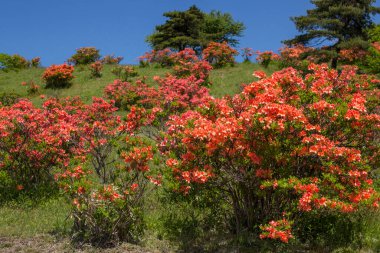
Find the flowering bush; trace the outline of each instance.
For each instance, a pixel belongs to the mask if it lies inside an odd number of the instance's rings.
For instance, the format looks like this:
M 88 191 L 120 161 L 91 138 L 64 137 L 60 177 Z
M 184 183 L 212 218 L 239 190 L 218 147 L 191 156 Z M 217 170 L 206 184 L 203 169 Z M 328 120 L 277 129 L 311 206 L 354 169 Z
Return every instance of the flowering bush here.
M 159 185 L 159 181 L 151 173 L 148 164 L 153 157 L 153 148 L 143 139 L 133 136 L 144 123 L 140 113 L 133 108 L 128 114 L 125 121 L 119 116 L 115 114 L 117 108 L 102 99 L 95 99 L 91 105 L 74 106 L 71 110 L 75 109 L 77 118 L 81 120 L 77 124 L 77 133 L 81 141 L 80 147 L 85 151 L 86 157 L 83 162 L 87 161 L 91 163 L 93 170 L 86 170 L 84 166 L 71 166 L 62 172 L 55 175 L 56 179 L 72 206 L 72 214 L 74 218 L 73 230 L 75 239 L 97 245 L 113 245 L 121 241 L 134 241 L 138 239 L 144 228 L 142 220 L 142 208 L 143 198 L 147 185 L 151 181 Z M 122 140 L 127 140 L 121 145 Z
M 246 62 L 250 62 L 250 57 L 252 57 L 255 53 L 253 49 L 251 48 L 245 47 L 247 48 L 242 48 L 241 51 L 241 55 L 243 58 L 245 63 Z
M 63 110 L 59 108 L 51 110 L 46 107 L 49 102 L 48 100 L 42 109 L 34 107 L 30 101 L 22 100 L 12 106 L 0 108 L 1 121 L 0 134 L 0 170 L 5 171 L 18 185 L 22 185 L 27 191 L 38 185 L 49 184 L 52 182 L 52 171 L 68 165 L 72 156 L 79 155 L 76 149 L 72 149 L 73 144 L 77 142 L 75 136 L 71 135 L 74 126 L 73 117 Z
M 79 65 L 86 65 L 98 61 L 100 57 L 99 50 L 94 47 L 81 47 L 83 48 L 76 49 L 76 53 L 69 58 L 68 61 L 70 64 Z
M 35 57 L 31 59 L 30 64 L 32 67 L 39 67 L 41 63 L 40 64 L 41 58 L 39 57 Z
M 308 70 L 308 65 L 311 63 L 316 63 L 320 62 L 322 56 L 319 51 L 319 55 L 316 54 L 317 50 L 313 48 L 309 47 L 305 47 L 304 45 L 298 44 L 291 47 L 286 46 L 280 49 L 280 56 L 281 56 L 279 60 L 280 64 L 280 66 L 284 68 L 287 67 L 292 67 L 298 70 L 302 71 L 306 73 Z
M 158 106 L 161 102 L 161 96 L 155 88 L 147 86 L 144 82 L 138 81 L 134 84 L 128 82 L 124 82 L 120 80 L 116 80 L 111 84 L 107 85 L 104 90 L 105 97 L 111 99 L 115 101 L 115 104 L 118 108 L 122 108 L 128 110 L 133 106 L 140 106 L 146 108 L 153 108 L 154 106 Z
M 208 61 L 210 63 L 216 67 L 223 67 L 229 65 L 234 65 L 235 61 L 234 56 L 238 56 L 238 52 L 234 49 L 229 46 L 226 42 L 220 43 L 214 42 L 210 42 L 210 44 L 204 49 L 202 53 L 203 55 L 203 59 Z
M 103 68 L 102 62 L 98 61 L 95 62 L 91 64 L 90 64 L 89 68 L 91 73 L 91 77 L 98 78 L 102 76 L 102 73 L 101 72 Z
M 142 66 L 144 66 L 148 64 L 152 64 L 154 63 L 158 64 L 163 67 L 173 66 L 173 60 L 170 56 L 174 53 L 168 48 L 165 49 L 161 50 L 153 50 L 144 54 L 144 55 L 139 57 L 141 67 Z
M 199 80 L 204 80 L 202 85 L 206 86 L 206 85 L 210 84 L 208 80 L 211 69 L 212 71 L 212 66 L 208 62 L 204 60 L 200 60 L 197 56 L 194 50 L 189 48 L 188 48 L 176 53 L 172 53 L 170 56 L 173 62 L 173 74 L 178 77 L 183 78 L 192 76 Z
M 262 52 L 258 51 L 255 53 L 257 54 L 256 61 L 260 64 L 264 66 L 266 68 L 268 67 L 270 63 L 274 61 L 278 61 L 280 58 L 281 57 L 277 54 L 271 51 L 266 51 Z
M 60 88 L 64 87 L 69 86 L 71 81 L 74 77 L 73 75 L 74 69 L 74 67 L 66 64 L 61 64 L 63 65 L 53 65 L 47 68 L 43 74 L 42 77 L 46 84 L 46 88 Z
M 27 91 L 28 95 L 32 95 L 37 94 L 40 92 L 40 86 L 36 84 L 35 84 L 33 80 L 32 80 L 28 82 L 22 82 L 21 85 L 23 86 L 27 86 Z
M 131 66 L 116 66 L 110 71 L 116 76 L 123 81 L 127 81 L 131 78 L 129 77 L 134 77 L 138 76 L 138 72 L 136 71 L 135 67 Z
M 365 50 L 358 48 L 351 48 L 347 49 L 344 49 L 340 50 L 339 55 L 339 59 L 343 62 L 347 63 L 352 64 L 356 62 L 364 60 L 368 54 L 369 53 Z
M 101 60 L 101 62 L 104 64 L 114 65 L 115 64 L 120 64 L 120 63 L 124 58 L 121 56 L 117 56 L 117 57 L 113 55 L 108 55 L 104 56 Z
M 154 78 L 159 84 L 158 90 L 163 100 L 161 107 L 165 109 L 168 113 L 172 113 L 184 111 L 188 109 L 193 109 L 202 104 L 212 99 L 207 88 L 202 86 L 203 84 L 203 79 L 198 79 L 192 76 L 185 78 L 178 78 L 173 76 L 169 76 L 164 78 Z
M 372 184 L 371 170 L 379 164 L 378 154 L 379 150 L 375 133 L 379 130 L 380 117 L 376 112 L 376 103 L 367 103 L 367 97 L 378 80 L 373 80 L 366 76 L 357 75 L 355 67 L 345 67 L 340 74 L 324 65 L 310 64 L 309 69 L 310 73 L 304 79 L 296 69 L 289 68 L 275 73 L 270 77 L 257 73 L 261 79 L 246 86 L 243 92 L 233 97 L 207 101 L 199 109 L 187 111 L 181 115 L 175 115 L 170 118 L 166 135 L 160 145 L 160 149 L 167 157 L 166 165 L 172 170 L 171 178 L 177 191 L 187 194 L 219 189 L 221 195 L 220 199 L 229 199 L 222 204 L 230 206 L 234 213 L 235 231 L 249 230 L 259 233 L 256 229 L 259 224 L 270 223 L 261 227 L 263 231 L 261 238 L 279 239 L 285 243 L 292 236 L 288 220 L 277 221 L 285 211 L 296 226 L 299 221 L 299 213 L 315 211 L 348 213 L 357 211 L 362 205 L 368 208 L 378 208 L 379 196 Z

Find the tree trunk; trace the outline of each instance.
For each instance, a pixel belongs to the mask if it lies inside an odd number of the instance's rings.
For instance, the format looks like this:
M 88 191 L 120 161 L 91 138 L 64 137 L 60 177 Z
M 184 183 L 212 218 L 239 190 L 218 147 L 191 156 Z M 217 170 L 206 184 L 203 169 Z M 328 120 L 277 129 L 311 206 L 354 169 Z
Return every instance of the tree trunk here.
M 335 57 L 332 59 L 331 66 L 334 70 L 335 69 L 337 68 L 338 61 L 338 57 Z

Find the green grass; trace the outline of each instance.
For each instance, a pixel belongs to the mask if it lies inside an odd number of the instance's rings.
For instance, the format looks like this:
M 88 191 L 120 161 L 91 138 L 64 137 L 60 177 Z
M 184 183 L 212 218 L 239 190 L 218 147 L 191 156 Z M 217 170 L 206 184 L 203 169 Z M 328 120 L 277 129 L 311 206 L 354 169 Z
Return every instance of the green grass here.
M 102 78 L 91 78 L 89 70 L 85 66 L 77 67 L 74 73 L 74 79 L 71 87 L 62 89 L 43 89 L 44 85 L 41 78 L 44 68 L 37 68 L 23 69 L 18 71 L 0 72 L 0 93 L 6 92 L 7 93 L 14 92 L 24 97 L 28 97 L 37 105 L 41 105 L 41 100 L 38 95 L 28 96 L 27 92 L 27 88 L 21 85 L 23 81 L 27 82 L 32 80 L 42 87 L 41 94 L 57 97 L 78 96 L 82 98 L 84 102 L 90 102 L 93 96 L 98 97 L 103 96 L 103 91 L 105 87 L 116 79 L 115 75 L 111 73 L 113 66 L 109 65 L 105 65 L 102 74 Z M 232 95 L 241 91 L 241 84 L 245 84 L 254 81 L 252 74 L 255 70 L 263 70 L 268 73 L 272 73 L 277 67 L 271 66 L 267 69 L 257 64 L 249 63 L 239 63 L 234 66 L 220 69 L 216 69 L 211 72 L 210 79 L 212 83 L 210 90 L 211 95 L 218 97 L 222 97 L 226 95 Z M 145 68 L 137 67 L 138 77 L 131 79 L 134 80 L 146 76 L 148 85 L 156 85 L 153 79 L 154 76 L 164 76 L 172 70 L 150 66 Z
M 31 203 L 32 200 L 25 199 L 24 203 L 19 202 L 6 204 L 0 207 L 0 237 L 12 236 L 23 237 L 29 237 L 41 234 L 49 234 L 66 233 L 70 229 L 71 221 L 68 217 L 70 210 L 69 206 L 62 198 L 52 198 L 47 200 L 39 202 L 38 204 Z

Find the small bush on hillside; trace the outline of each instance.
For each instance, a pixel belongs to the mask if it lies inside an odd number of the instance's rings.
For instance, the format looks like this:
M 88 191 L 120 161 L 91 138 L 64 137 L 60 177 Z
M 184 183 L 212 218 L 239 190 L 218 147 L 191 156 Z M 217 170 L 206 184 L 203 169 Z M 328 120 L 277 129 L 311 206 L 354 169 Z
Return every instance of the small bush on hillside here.
M 229 65 L 234 65 L 235 61 L 234 56 L 238 56 L 238 52 L 227 44 L 226 42 L 220 43 L 215 42 L 211 42 L 203 51 L 202 53 L 203 55 L 203 59 L 207 61 L 211 64 L 216 67 L 223 67 Z
M 241 51 L 241 56 L 243 57 L 244 61 L 244 62 L 248 62 L 252 61 L 250 59 L 255 53 L 253 49 L 251 48 L 245 47 L 247 48 L 242 48 Z
M 29 62 L 23 57 L 17 54 L 11 55 L 4 54 L 0 54 L 0 69 L 8 70 L 28 68 L 29 66 Z
M 33 80 L 28 81 L 30 82 L 22 82 L 21 84 L 22 86 L 26 86 L 27 87 L 27 91 L 28 95 L 34 95 L 39 93 L 40 91 L 40 86 L 36 84 Z
M 174 52 L 168 48 L 161 50 L 153 50 L 144 54 L 143 56 L 139 57 L 140 61 L 140 66 L 144 67 L 150 64 L 157 64 L 162 67 L 169 67 L 173 65 L 174 63 L 172 58 L 170 57 Z
M 68 63 L 76 65 L 85 65 L 96 62 L 100 57 L 99 50 L 94 47 L 83 47 L 78 49 L 77 49 L 75 54 L 68 59 Z
M 117 57 L 113 55 L 107 55 L 105 56 L 101 59 L 101 62 L 104 64 L 112 65 L 116 64 L 120 64 L 120 63 L 123 59 L 123 57 L 121 56 L 117 56 Z
M 131 66 L 115 66 L 111 71 L 113 74 L 117 76 L 117 78 L 123 81 L 128 81 L 131 77 L 135 77 L 138 76 L 138 72 L 136 71 L 135 67 Z
M 3 106 L 9 106 L 14 104 L 23 97 L 19 94 L 15 93 L 3 92 L 4 93 L 0 93 L 0 107 Z
M 30 62 L 31 67 L 39 67 L 41 63 L 41 58 L 39 57 L 34 57 Z
M 71 80 L 75 77 L 73 76 L 74 68 L 75 67 L 65 64 L 61 64 L 63 65 L 53 65 L 47 68 L 43 74 L 42 77 L 46 84 L 46 88 L 62 88 L 70 86 L 71 82 Z
M 89 69 L 90 69 L 91 77 L 94 78 L 98 78 L 102 76 L 102 73 L 101 72 L 103 68 L 103 66 L 101 62 L 102 61 L 97 61 L 94 63 L 90 64 Z
M 260 64 L 266 68 L 274 61 L 276 61 L 280 59 L 280 56 L 277 54 L 271 51 L 265 51 L 263 52 L 257 51 L 256 55 L 257 53 L 256 61 Z

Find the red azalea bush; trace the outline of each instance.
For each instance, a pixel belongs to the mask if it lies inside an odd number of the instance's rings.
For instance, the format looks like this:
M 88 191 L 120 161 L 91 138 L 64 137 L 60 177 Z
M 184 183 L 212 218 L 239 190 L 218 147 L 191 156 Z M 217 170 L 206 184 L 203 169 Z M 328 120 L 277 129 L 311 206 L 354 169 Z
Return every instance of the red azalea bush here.
M 101 60 L 101 62 L 104 64 L 112 65 L 116 64 L 120 64 L 120 63 L 124 58 L 121 56 L 117 56 L 117 57 L 113 55 L 108 55 L 104 56 Z
M 47 68 L 43 74 L 42 77 L 46 84 L 46 88 L 61 88 L 69 86 L 71 81 L 74 77 L 74 75 L 73 77 L 74 67 L 66 64 L 61 64 L 63 65 L 53 65 Z
M 203 86 L 203 79 L 198 79 L 193 76 L 186 78 L 178 78 L 174 76 L 169 76 L 164 78 L 158 78 L 154 79 L 159 83 L 159 92 L 164 100 L 163 103 L 163 107 L 169 112 L 173 113 L 179 111 L 196 108 L 198 106 L 212 99 L 209 93 L 209 89 Z
M 207 61 L 216 67 L 223 67 L 229 65 L 234 65 L 235 61 L 234 56 L 238 56 L 238 52 L 227 44 L 226 42 L 221 43 L 215 42 L 210 42 L 208 46 L 203 50 L 202 55 L 203 59 Z
M 107 85 L 104 90 L 105 97 L 113 100 L 118 108 L 122 108 L 128 110 L 133 106 L 140 106 L 146 108 L 152 108 L 159 105 L 161 102 L 161 97 L 158 91 L 154 88 L 147 85 L 142 81 L 138 81 L 134 84 L 128 82 L 124 82 L 120 80 L 116 80 L 111 84 Z
M 368 54 L 369 53 L 365 50 L 358 48 L 347 48 L 349 49 L 344 49 L 340 50 L 339 55 L 339 59 L 343 62 L 348 64 L 352 64 L 356 62 L 359 62 L 365 59 Z
M 5 171 L 12 178 L 14 183 L 18 185 L 22 185 L 27 191 L 39 185 L 50 184 L 55 170 L 69 165 L 71 157 L 80 154 L 79 150 L 72 148 L 78 140 L 72 135 L 72 131 L 75 127 L 75 119 L 65 111 L 60 108 L 48 109 L 45 104 L 43 109 L 34 107 L 31 102 L 24 100 L 11 106 L 0 108 L 1 121 L 0 134 L 0 170 Z
M 76 49 L 76 53 L 69 58 L 68 61 L 70 64 L 79 65 L 86 65 L 98 61 L 100 58 L 99 50 L 94 47 L 81 47 L 83 48 Z
M 307 72 L 308 66 L 311 62 L 315 63 L 319 62 L 319 58 L 321 58 L 314 53 L 318 52 L 313 48 L 309 47 L 305 47 L 304 45 L 298 44 L 291 47 L 286 46 L 280 49 L 280 66 L 284 68 L 287 67 L 292 67 L 298 70 L 303 70 L 301 71 Z
M 99 245 L 113 244 L 121 240 L 133 241 L 138 238 L 143 229 L 142 218 L 142 210 L 143 196 L 150 181 L 157 185 L 161 181 L 149 170 L 148 163 L 153 159 L 154 148 L 142 137 L 135 137 L 140 127 L 150 123 L 152 117 L 142 109 L 132 108 L 124 119 L 116 114 L 117 108 L 111 103 L 99 98 L 94 98 L 91 104 L 85 104 L 78 99 L 49 99 L 45 101 L 42 108 L 35 108 L 30 101 L 23 100 L 12 106 L 0 107 L 0 172 L 6 174 L 11 179 L 11 183 L 15 189 L 28 192 L 33 189 L 46 185 L 54 188 L 54 177 L 72 206 L 72 214 L 74 218 L 73 230 L 75 239 Z
M 260 64 L 264 66 L 266 69 L 269 65 L 271 62 L 276 61 L 280 60 L 280 56 L 277 54 L 271 51 L 266 51 L 262 52 L 258 51 L 255 53 L 257 54 L 256 61 Z
M 83 143 L 83 147 L 86 152 L 87 161 L 91 163 L 93 170 L 83 169 L 87 166 L 80 166 L 69 167 L 61 173 L 56 174 L 56 179 L 72 205 L 74 239 L 100 246 L 110 246 L 122 241 L 136 242 L 143 231 L 144 226 L 142 218 L 142 206 L 147 185 L 151 181 L 156 185 L 160 183 L 149 169 L 148 164 L 152 159 L 154 150 L 150 144 L 141 137 L 135 137 L 139 127 L 143 126 L 146 122 L 142 111 L 132 107 L 125 120 L 115 114 L 117 108 L 102 99 L 94 99 L 93 104 L 81 106 L 76 113 L 81 120 L 78 125 L 79 134 Z
M 297 70 L 290 68 L 274 73 L 270 78 L 258 73 L 261 79 L 246 86 L 243 92 L 233 97 L 208 101 L 195 110 L 188 111 L 181 115 L 175 115 L 170 118 L 166 135 L 159 147 L 168 158 L 166 163 L 172 170 L 172 179 L 176 190 L 181 191 L 185 194 L 195 194 L 219 189 L 220 199 L 226 200 L 222 205 L 228 205 L 233 211 L 234 231 L 238 233 L 245 230 L 260 233 L 257 228 L 261 224 L 270 223 L 261 226 L 262 232 L 261 238 L 272 238 L 286 242 L 293 237 L 288 219 L 294 222 L 294 227 L 298 227 L 303 213 L 318 212 L 335 213 L 350 213 L 359 210 L 362 206 L 370 209 L 379 207 L 379 195 L 374 188 L 370 172 L 379 165 L 379 149 L 377 137 L 380 125 L 380 116 L 375 109 L 378 102 L 367 102 L 367 98 L 378 81 L 356 74 L 356 67 L 345 67 L 340 74 L 324 65 L 310 64 L 309 69 L 310 73 L 303 78 Z M 284 212 L 287 218 L 283 218 Z
M 137 81 L 137 83 L 133 84 L 119 80 L 115 80 L 113 84 L 106 86 L 105 91 L 106 97 L 115 101 L 116 105 L 127 109 L 134 105 L 142 107 L 146 109 L 153 109 L 156 113 L 160 111 L 165 118 L 169 115 L 185 111 L 189 109 L 193 109 L 211 99 L 208 88 L 203 87 L 203 80 L 195 78 L 194 76 L 184 78 L 180 78 L 170 75 L 164 78 L 155 77 L 155 81 L 159 84 L 158 88 L 149 87 L 141 81 Z
M 102 62 L 101 61 L 97 61 L 95 62 L 91 64 L 90 63 L 89 70 L 90 68 L 91 77 L 98 78 L 102 76 L 102 73 L 101 72 L 103 68 Z
M 176 53 L 171 54 L 170 57 L 173 62 L 173 74 L 178 77 L 183 78 L 192 76 L 199 80 L 203 80 L 203 85 L 208 85 L 210 84 L 208 80 L 211 69 L 212 71 L 212 66 L 208 62 L 204 60 L 200 60 L 193 49 L 187 48 L 183 50 Z
M 140 66 L 145 66 L 148 64 L 157 64 L 163 67 L 168 67 L 173 65 L 173 60 L 170 56 L 173 54 L 173 51 L 168 48 L 161 50 L 153 50 L 144 54 L 144 55 L 139 57 L 140 62 Z

